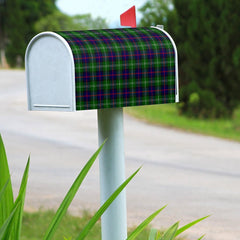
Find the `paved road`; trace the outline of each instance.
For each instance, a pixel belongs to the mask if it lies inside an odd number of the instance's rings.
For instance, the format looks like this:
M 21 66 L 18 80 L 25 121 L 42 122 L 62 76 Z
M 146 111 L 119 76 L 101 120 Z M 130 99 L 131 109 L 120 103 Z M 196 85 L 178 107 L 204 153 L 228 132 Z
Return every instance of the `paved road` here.
M 131 118 L 125 115 L 125 136 L 126 174 L 129 175 L 141 165 L 144 165 L 141 171 L 127 188 L 128 214 L 128 222 L 130 226 L 138 223 L 155 210 L 166 204 L 169 206 L 158 217 L 154 223 L 154 227 L 166 227 L 178 220 L 183 224 L 209 214 L 213 216 L 188 231 L 189 239 L 195 240 L 205 232 L 208 240 L 240 240 L 240 144 L 211 137 L 202 136 L 149 125 Z M 27 112 L 26 96 L 25 75 L 23 71 L 10 71 L 0 70 L 0 128 L 7 150 L 15 192 L 17 191 L 22 173 L 29 153 L 31 153 L 31 165 L 26 204 L 26 210 L 35 210 L 41 208 L 56 208 L 79 171 L 86 161 L 97 148 L 97 126 L 96 111 L 86 111 L 74 113 L 42 112 Z M 79 214 L 84 207 L 92 211 L 99 207 L 99 184 L 98 163 L 96 163 L 87 178 L 71 206 L 72 213 Z

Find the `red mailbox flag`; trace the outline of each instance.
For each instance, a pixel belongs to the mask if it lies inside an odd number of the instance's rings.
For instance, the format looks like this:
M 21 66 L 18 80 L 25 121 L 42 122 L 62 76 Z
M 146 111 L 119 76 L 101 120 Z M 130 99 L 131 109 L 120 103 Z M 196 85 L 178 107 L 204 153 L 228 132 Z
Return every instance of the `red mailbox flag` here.
M 136 28 L 136 17 L 135 6 L 132 7 L 120 15 L 120 18 L 121 26 L 129 26 L 135 28 Z

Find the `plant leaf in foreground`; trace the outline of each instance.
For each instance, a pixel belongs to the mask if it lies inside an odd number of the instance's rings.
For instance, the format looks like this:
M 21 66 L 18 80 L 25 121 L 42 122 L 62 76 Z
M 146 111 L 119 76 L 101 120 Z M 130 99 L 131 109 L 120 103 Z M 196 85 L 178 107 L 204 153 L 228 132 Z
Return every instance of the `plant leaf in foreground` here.
M 178 222 L 174 224 L 170 227 L 170 228 L 166 230 L 164 234 L 160 239 L 161 240 L 170 240 L 174 239 L 179 223 Z
M 25 168 L 21 183 L 18 196 L 14 204 L 15 208 L 19 203 L 19 206 L 16 211 L 15 217 L 13 219 L 14 230 L 12 233 L 14 236 L 14 240 L 18 240 L 20 239 L 22 223 L 23 213 L 25 199 L 27 183 L 28 179 L 29 168 L 30 162 L 30 157 L 29 157 Z
M 59 224 L 66 212 L 73 199 L 79 188 L 85 177 L 89 171 L 91 167 L 95 161 L 102 148 L 105 143 L 105 141 L 99 148 L 92 156 L 84 167 L 81 171 L 72 185 L 70 189 L 66 195 L 60 206 L 57 211 L 49 227 L 48 228 L 46 233 L 44 237 L 44 240 L 50 240 L 56 231 Z
M 187 224 L 184 226 L 178 229 L 176 233 L 175 238 L 177 236 L 191 227 L 196 224 L 205 219 L 209 217 L 211 215 L 207 215 L 209 216 L 206 216 L 202 218 L 196 220 L 188 224 Z
M 76 239 L 77 240 L 82 240 L 86 237 L 88 233 L 94 225 L 106 210 L 110 205 L 116 198 L 126 186 L 138 172 L 141 168 L 138 169 L 138 170 L 133 173 L 130 177 L 121 184 L 107 200 L 99 209 L 95 214 L 85 226 L 81 232 Z
M 4 145 L 2 139 L 1 134 L 0 136 L 0 182 L 0 189 L 4 189 L 3 188 L 8 180 L 9 182 L 9 183 L 6 187 L 4 194 L 1 199 L 0 206 L 0 227 L 3 224 L 10 214 L 13 208 L 14 203 L 13 198 L 13 194 L 12 187 L 9 170 L 6 153 Z
M 6 190 L 9 183 L 9 179 L 2 188 L 0 192 L 0 203 L 1 201 L 1 200 L 4 196 Z
M 14 217 L 15 214 L 17 209 L 18 209 L 19 205 L 16 205 L 14 209 L 12 211 L 9 216 L 3 224 L 0 229 L 0 240 L 8 239 L 9 233 L 11 230 L 11 222 Z M 7 233 L 7 237 L 6 235 Z
M 154 228 L 153 227 L 150 231 L 148 240 L 156 240 L 158 230 Z
M 142 222 L 128 237 L 127 240 L 132 240 L 136 238 L 147 226 L 165 207 L 166 209 L 166 205 L 160 209 L 156 211 Z

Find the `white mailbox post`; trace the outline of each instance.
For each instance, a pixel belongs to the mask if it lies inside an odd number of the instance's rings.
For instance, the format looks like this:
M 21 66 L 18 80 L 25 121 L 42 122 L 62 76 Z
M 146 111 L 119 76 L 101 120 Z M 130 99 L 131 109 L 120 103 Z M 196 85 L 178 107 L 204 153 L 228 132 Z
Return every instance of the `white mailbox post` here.
M 100 155 L 100 170 L 101 202 L 103 203 L 125 179 L 123 123 L 123 107 L 170 103 L 178 102 L 178 72 L 176 47 L 171 37 L 162 29 L 158 27 L 151 27 L 147 28 L 131 28 L 84 31 L 48 32 L 41 33 L 34 37 L 29 44 L 26 53 L 26 68 L 28 92 L 28 110 L 61 111 L 73 111 L 93 109 L 98 109 L 99 146 L 107 137 L 108 139 Z M 126 198 L 124 190 L 104 214 L 102 218 L 102 240 L 123 240 L 127 238 L 126 209 Z

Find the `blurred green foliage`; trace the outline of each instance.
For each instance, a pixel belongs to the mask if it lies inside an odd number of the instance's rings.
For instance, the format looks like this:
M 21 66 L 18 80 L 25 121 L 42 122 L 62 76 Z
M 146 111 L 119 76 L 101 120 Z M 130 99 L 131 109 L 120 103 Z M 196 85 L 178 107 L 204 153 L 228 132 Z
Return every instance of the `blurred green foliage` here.
M 236 0 L 232 0 L 228 1 L 224 0 L 183 0 L 179 1 L 175 0 L 149 0 L 141 9 L 143 16 L 141 23 L 142 26 L 146 26 L 159 24 L 163 24 L 165 28 L 173 37 L 177 45 L 179 58 L 180 96 L 180 101 L 179 108 L 180 112 L 190 117 L 209 118 L 232 117 L 233 112 L 238 106 L 240 102 L 240 72 L 239 68 L 240 64 L 240 17 L 240 1 Z
M 38 0 L 40 1 L 32 0 L 0 0 L 0 64 L 4 53 L 6 56 L 8 64 L 12 67 L 24 67 L 24 55 L 28 43 L 33 36 L 42 31 L 74 30 L 82 30 L 89 29 L 106 28 L 108 27 L 105 19 L 99 18 L 93 19 L 90 14 L 71 16 L 69 16 L 59 11 L 56 6 L 56 0 Z
M 34 23 L 39 19 L 47 15 L 56 10 L 55 1 L 51 0 L 44 0 L 38 1 L 30 0 L 26 1 L 22 0 L 6 0 L 3 8 L 2 9 L 4 16 L 5 21 L 1 23 L 4 30 L 2 41 L 4 41 L 3 45 L 5 50 L 7 59 L 10 66 L 16 66 L 20 67 L 23 66 L 23 60 L 26 47 L 27 43 L 36 32 L 34 28 Z
M 78 30 L 82 30 L 99 29 L 108 28 L 108 26 L 105 19 L 98 17 L 95 19 L 92 18 L 90 14 L 79 15 L 71 16 L 65 14 L 59 11 L 55 11 L 51 14 L 45 17 L 36 22 L 35 27 L 35 28 L 37 32 L 48 31 L 57 31 Z

